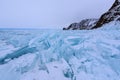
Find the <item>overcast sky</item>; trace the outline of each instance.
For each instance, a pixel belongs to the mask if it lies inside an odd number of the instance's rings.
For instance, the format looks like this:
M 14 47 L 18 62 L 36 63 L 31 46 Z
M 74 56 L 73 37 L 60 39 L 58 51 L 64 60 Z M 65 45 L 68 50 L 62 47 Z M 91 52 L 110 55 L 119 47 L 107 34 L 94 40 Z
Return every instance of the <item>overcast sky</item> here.
M 9 28 L 12 27 L 16 28 L 17 27 L 22 28 L 27 27 L 27 28 L 31 27 L 36 28 L 62 28 L 69 25 L 70 24 L 74 22 L 78 22 L 83 19 L 90 18 L 99 18 L 101 14 L 108 10 L 111 6 L 114 1 L 115 0 L 0 0 L 0 28 L 5 28 L 5 27 Z

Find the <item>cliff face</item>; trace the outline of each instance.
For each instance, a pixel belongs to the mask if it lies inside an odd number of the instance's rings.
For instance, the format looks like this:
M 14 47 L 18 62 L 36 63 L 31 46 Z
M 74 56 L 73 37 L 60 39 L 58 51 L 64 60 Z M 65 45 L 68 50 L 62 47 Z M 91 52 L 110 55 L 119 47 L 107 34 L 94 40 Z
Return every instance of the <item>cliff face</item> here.
M 110 9 L 105 13 L 101 16 L 97 23 L 92 29 L 98 28 L 105 24 L 110 22 L 113 21 L 120 21 L 120 0 L 116 0 Z
M 99 18 L 101 19 L 96 20 L 98 19 L 87 19 L 83 20 L 79 23 L 74 23 L 69 26 L 70 27 L 64 28 L 62 29 L 65 30 L 84 30 L 95 29 L 101 27 L 105 24 L 109 23 L 113 21 L 120 21 L 120 0 L 115 0 L 115 1 L 110 9 Z
M 73 23 L 66 28 L 63 28 L 63 30 L 84 30 L 84 29 L 88 30 L 94 27 L 96 24 L 98 20 L 99 19 L 86 19 L 84 20 L 80 21 L 82 22 L 77 23 Z

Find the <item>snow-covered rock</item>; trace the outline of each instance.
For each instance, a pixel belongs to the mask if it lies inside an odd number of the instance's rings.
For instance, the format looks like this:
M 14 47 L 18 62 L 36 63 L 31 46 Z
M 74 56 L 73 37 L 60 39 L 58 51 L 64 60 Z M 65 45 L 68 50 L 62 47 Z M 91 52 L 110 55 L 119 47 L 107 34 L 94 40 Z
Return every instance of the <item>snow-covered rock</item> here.
M 93 29 L 98 28 L 104 25 L 105 24 L 109 23 L 113 21 L 120 21 L 120 1 L 119 0 L 115 0 L 115 1 L 111 8 L 105 13 L 101 16 L 97 23 L 93 28 Z
M 109 22 L 108 24 L 105 24 L 101 27 L 98 29 L 105 30 L 120 30 L 120 21 L 111 21 L 113 22 Z
M 81 22 L 77 23 L 73 23 L 69 26 L 67 28 L 63 28 L 63 30 L 88 30 L 94 27 L 96 24 L 98 20 L 99 19 L 87 19 L 83 20 Z
M 115 1 L 111 8 L 98 19 L 89 19 L 83 20 L 79 23 L 74 23 L 67 27 L 68 28 L 63 28 L 63 30 L 86 30 L 95 29 L 100 27 L 104 27 L 103 26 L 108 24 L 110 27 L 110 25 L 114 25 L 115 27 L 114 23 L 118 22 L 116 23 L 120 25 L 120 1 L 119 0 L 115 0 Z

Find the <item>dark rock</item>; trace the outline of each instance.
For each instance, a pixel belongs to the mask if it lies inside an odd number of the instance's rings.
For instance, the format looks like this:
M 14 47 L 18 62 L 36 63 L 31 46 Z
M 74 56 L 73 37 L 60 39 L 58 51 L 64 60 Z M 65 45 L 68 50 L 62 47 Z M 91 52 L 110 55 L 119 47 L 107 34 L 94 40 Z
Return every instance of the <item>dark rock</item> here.
M 97 23 L 92 29 L 98 28 L 107 23 L 110 23 L 112 21 L 120 21 L 120 0 L 115 0 L 115 1 L 111 8 L 105 13 L 101 16 Z
M 83 20 L 79 23 L 73 23 L 69 26 L 67 28 L 63 28 L 63 30 L 86 30 L 95 29 L 101 27 L 105 24 L 109 23 L 113 21 L 120 21 L 120 0 L 115 0 L 115 1 L 111 8 L 105 13 L 99 18 L 101 19 L 87 19 Z
M 73 23 L 66 28 L 63 28 L 63 30 L 86 30 L 84 29 L 88 30 L 95 26 L 98 20 L 99 19 L 87 19 L 83 20 L 81 22 L 77 23 Z

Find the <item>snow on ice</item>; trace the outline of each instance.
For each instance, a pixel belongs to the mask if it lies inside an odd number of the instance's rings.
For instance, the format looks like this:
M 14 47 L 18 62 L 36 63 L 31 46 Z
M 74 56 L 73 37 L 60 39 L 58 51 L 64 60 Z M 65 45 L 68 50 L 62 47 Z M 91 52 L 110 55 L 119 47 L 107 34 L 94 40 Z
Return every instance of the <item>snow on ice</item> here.
M 52 30 L 0 30 L 0 80 L 120 80 L 120 31 L 118 28 L 113 30 L 114 29 L 109 29 L 112 27 L 110 27 L 106 29 L 103 27 L 101 29 L 93 30 L 73 31 Z

